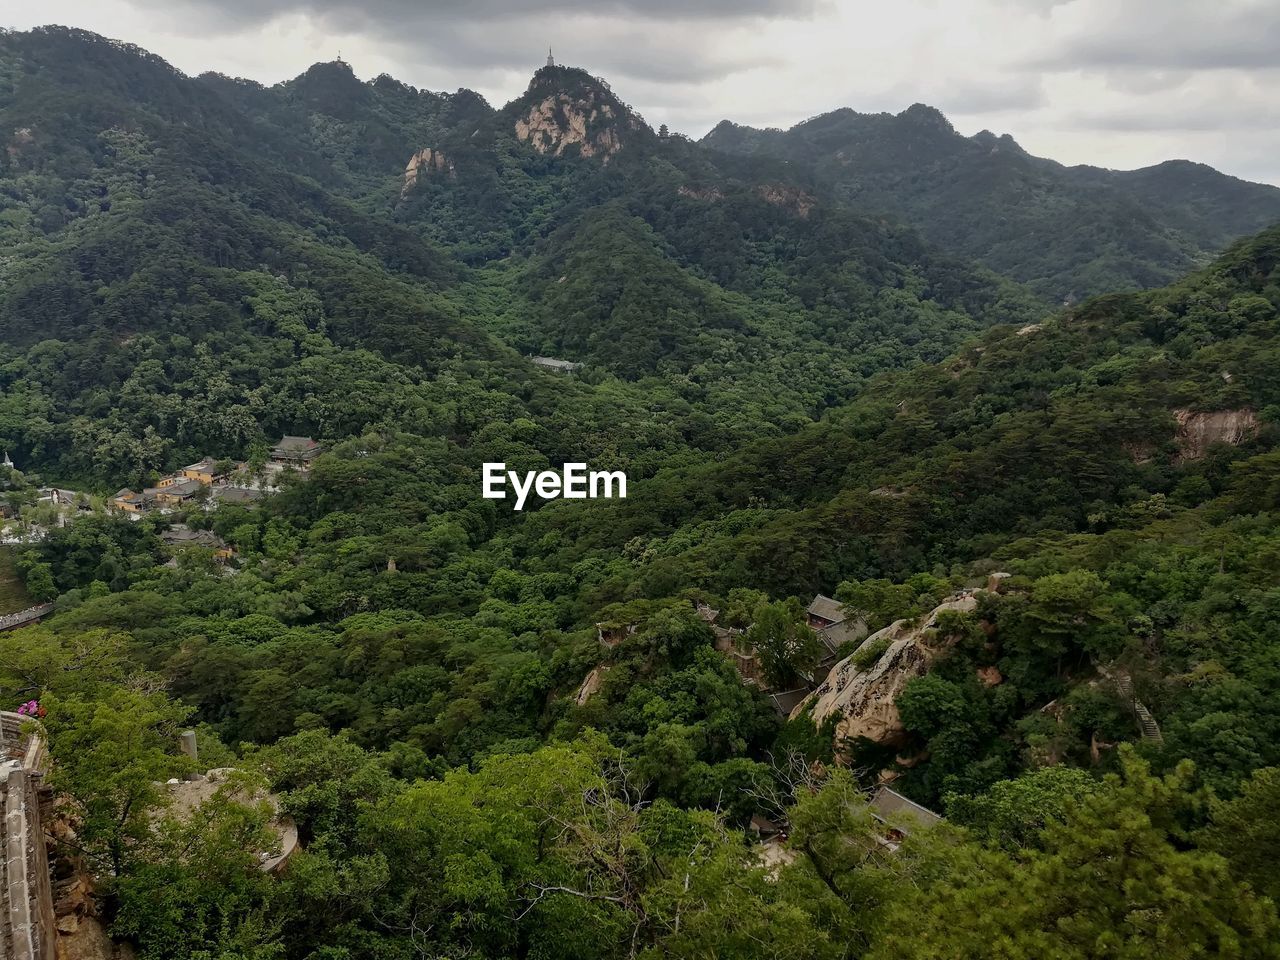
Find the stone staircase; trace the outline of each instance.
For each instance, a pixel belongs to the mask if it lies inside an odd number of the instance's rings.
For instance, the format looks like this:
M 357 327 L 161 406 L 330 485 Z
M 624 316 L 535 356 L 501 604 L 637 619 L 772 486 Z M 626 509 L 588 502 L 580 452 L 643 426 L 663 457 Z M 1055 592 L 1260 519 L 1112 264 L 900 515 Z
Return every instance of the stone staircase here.
M 1163 736 L 1158 724 L 1146 706 L 1136 699 L 1131 677 L 1125 673 L 1120 673 L 1115 676 L 1115 686 L 1119 693 L 1130 703 L 1143 740 L 1149 742 L 1159 744 L 1163 744 Z

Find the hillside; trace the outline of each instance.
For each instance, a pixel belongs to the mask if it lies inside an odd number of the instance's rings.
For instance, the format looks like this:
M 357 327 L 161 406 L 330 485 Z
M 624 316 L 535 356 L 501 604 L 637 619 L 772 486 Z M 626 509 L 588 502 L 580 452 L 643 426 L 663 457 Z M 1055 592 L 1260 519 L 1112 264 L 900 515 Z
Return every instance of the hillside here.
M 1028 154 L 1009 136 L 983 131 L 971 137 L 961 136 L 938 110 L 917 103 L 899 114 L 861 114 L 847 108 L 818 116 L 787 130 L 759 130 L 723 121 L 699 142 L 713 151 L 785 161 L 827 201 L 863 212 L 892 213 L 944 248 L 969 257 L 1022 282 L 1054 302 L 1071 302 L 1099 293 L 1159 286 L 1186 272 L 1235 238 L 1280 221 L 1280 188 L 1238 180 L 1200 164 L 1177 160 L 1130 172 L 1067 166 Z
M 768 527 L 795 539 L 784 549 L 762 543 L 754 556 L 753 535 L 710 549 L 760 578 L 777 575 L 776 590 L 805 592 L 830 579 L 794 579 L 771 558 L 786 557 L 800 570 L 822 571 L 827 564 L 866 563 L 865 574 L 902 576 L 971 551 L 976 555 L 1008 533 L 1029 535 L 1050 529 L 1066 533 L 1084 530 L 1114 498 L 1170 494 L 1186 471 L 1199 471 L 1206 450 L 1180 457 L 1178 439 L 1195 417 L 1219 410 L 1248 410 L 1266 420 L 1277 401 L 1267 370 L 1274 350 L 1271 306 L 1276 291 L 1277 230 L 1237 243 L 1209 269 L 1161 291 L 1096 298 L 1035 327 L 994 329 L 942 364 L 874 381 L 854 403 L 829 412 L 819 423 L 683 478 L 684 487 L 660 489 L 608 508 L 610 537 L 675 528 L 704 510 L 733 511 L 754 503 L 777 518 Z M 594 542 L 588 529 L 570 539 L 578 546 Z
M 376 890 L 249 892 L 247 905 L 206 894 L 241 925 L 257 910 L 286 925 L 293 956 L 306 957 L 311 946 L 399 940 L 378 923 L 385 915 L 486 918 L 485 956 L 529 939 L 565 949 L 587 925 L 582 957 L 626 957 L 634 937 L 655 955 L 702 956 L 700 945 L 747 937 L 742 956 L 772 956 L 773 936 L 737 929 L 742 905 L 785 912 L 814 957 L 844 956 L 838 945 L 864 936 L 869 956 L 947 956 L 895 933 L 907 919 L 937 938 L 1006 936 L 1084 959 L 1100 929 L 1143 944 L 1158 934 L 1124 926 L 1135 902 L 1159 902 L 1149 924 L 1209 923 L 1178 934 L 1201 946 L 1234 937 L 1244 956 L 1265 957 L 1276 921 L 1267 837 L 1239 825 L 1268 822 L 1280 732 L 1274 687 L 1277 527 L 1274 370 L 1280 327 L 1280 232 L 1239 243 L 1210 268 L 1164 290 L 1094 299 L 1035 329 L 999 327 L 943 363 L 878 377 L 858 399 L 792 435 L 756 441 L 728 457 L 658 456 L 625 501 L 557 502 L 505 519 L 475 497 L 472 480 L 481 457 L 554 463 L 572 430 L 548 418 L 488 424 L 469 448 L 379 427 L 319 458 L 308 477 L 256 509 L 225 506 L 205 520 L 240 553 L 233 576 L 198 555 L 166 567 L 156 524 L 94 515 L 51 537 L 23 564 L 46 571 L 65 595 L 49 625 L 23 635 L 17 666 L 89 639 L 107 663 L 88 686 L 74 674 L 43 674 L 54 739 L 78 737 L 88 703 L 156 725 L 192 709 L 209 750 L 240 741 L 297 812 L 309 851 L 296 867 L 325 876 L 388 864 Z M 744 684 L 691 598 L 766 644 L 760 623 L 790 625 L 814 589 L 832 592 L 873 629 L 898 619 L 923 660 L 902 660 L 901 647 L 856 648 L 849 670 L 915 671 L 892 682 L 893 708 L 873 738 L 835 742 L 803 712 L 784 725 L 758 687 Z M 893 857 L 847 765 L 869 785 L 881 780 L 944 813 L 954 825 L 908 837 L 909 857 Z M 127 871 L 118 930 L 155 945 L 166 920 L 143 910 L 166 854 L 141 853 Z M 530 906 L 566 877 L 618 898 L 602 916 L 581 917 L 563 894 L 575 928 L 537 908 L 512 921 L 506 905 Z M 739 828 L 757 814 L 790 824 L 781 867 L 762 868 L 743 848 Z M 592 440 L 636 455 L 660 426 L 604 406 Z M 518 858 L 493 875 L 493 903 L 481 907 L 440 878 L 440 856 L 471 879 L 496 855 Z M 931 896 L 972 900 L 994 883 L 1018 891 L 1019 921 L 1000 909 L 936 910 Z M 1097 869 L 1116 875 L 1115 898 L 1061 896 L 1063 861 L 1078 893 Z M 125 677 L 151 670 L 178 701 L 134 702 Z M 597 863 L 589 850 L 644 839 L 629 865 Z M 679 863 L 708 895 L 691 898 L 663 881 Z M 1220 905 L 1202 904 L 1188 870 L 1225 893 Z M 636 884 L 671 907 L 642 907 L 619 893 Z M 185 928 L 189 944 L 218 938 L 213 920 Z M 929 612 L 964 590 L 972 599 L 943 616 Z M 346 811 L 353 797 L 378 799 L 354 822 Z M 994 570 L 1011 573 L 993 593 L 981 589 Z M 91 765 L 71 789 L 95 790 Z M 664 918 L 677 908 L 686 919 L 676 934 Z M 601 645 L 595 624 L 625 636 Z M 0 673 L 14 691 L 27 673 Z M 736 883 L 730 903 L 710 893 Z M 317 895 L 343 912 L 316 912 Z
M 617 580 L 642 597 L 696 589 L 723 598 L 746 586 L 775 596 L 835 590 L 857 603 L 873 598 L 866 615 L 911 614 L 957 575 L 1000 568 L 1037 577 L 1065 573 L 1098 578 L 1091 590 L 1109 590 L 1096 642 L 1079 637 L 1052 655 L 1083 658 L 1053 680 L 1032 645 L 977 659 L 1022 682 L 997 688 L 1001 698 L 1032 694 L 991 745 L 1003 763 L 1015 762 L 1007 738 L 1028 738 L 1036 711 L 1092 674 L 1082 665 L 1129 657 L 1152 685 L 1148 693 L 1182 738 L 1166 755 L 1193 756 L 1208 775 L 1230 777 L 1243 758 L 1218 754 L 1212 729 L 1198 720 L 1205 700 L 1186 679 L 1202 669 L 1226 669 L 1235 683 L 1256 685 L 1242 702 L 1265 703 L 1268 639 L 1241 640 L 1254 608 L 1276 585 L 1263 557 L 1276 534 L 1272 491 L 1277 395 L 1269 371 L 1277 356 L 1276 304 L 1280 286 L 1280 232 L 1274 230 L 1236 245 L 1210 269 L 1166 290 L 1095 299 L 1036 329 L 994 331 L 943 364 L 876 381 L 862 398 L 792 436 L 758 444 L 723 462 L 664 473 L 626 501 L 583 513 L 554 504 L 530 518 L 519 539 L 534 542 L 557 530 L 557 565 L 582 564 L 588 556 L 613 556 L 618 540 L 627 541 L 628 566 Z M 950 777 L 976 776 L 971 746 L 945 762 L 936 746 L 911 774 L 942 790 Z M 1246 711 L 1257 763 L 1274 765 L 1280 757 L 1262 745 L 1280 720 L 1271 708 Z M 1211 599 L 1227 582 L 1251 593 L 1230 614 Z M 1089 733 L 1079 730 L 1080 741 L 1058 740 L 1057 750 L 1087 752 Z M 1238 639 L 1209 642 L 1214 630 Z
M 469 414 L 439 412 L 460 394 L 487 395 L 519 410 L 528 402 L 529 366 L 517 354 L 544 353 L 587 362 L 593 376 L 617 379 L 624 404 L 669 406 L 688 422 L 703 402 L 720 413 L 722 427 L 684 430 L 715 446 L 806 422 L 878 370 L 942 356 L 964 337 L 993 323 L 1036 320 L 1044 310 L 1016 285 L 924 245 L 914 234 L 842 213 L 811 210 L 800 193 L 762 189 L 719 175 L 688 142 L 660 139 L 597 79 L 571 67 L 539 70 L 525 96 L 497 112 L 466 90 L 448 96 L 415 91 L 384 77 L 363 84 L 344 63 L 322 64 L 271 90 L 210 75 L 189 79 L 143 51 L 79 32 L 52 28 L 0 37 L 4 60 L 0 123 L 14 132 L 0 162 L 0 238 L 8 247 L 0 296 L 0 340 L 12 365 L 1 378 L 21 400 L 0 413 L 0 436 L 23 465 L 112 489 L 206 453 L 243 457 L 273 436 L 292 431 L 339 439 L 379 422 L 463 440 L 481 424 Z M 400 404 L 316 403 L 299 394 L 352 395 L 351 375 L 369 364 L 390 364 L 389 382 L 423 383 L 433 412 L 406 414 Z M 575 132 L 595 111 L 584 134 L 608 144 L 605 155 L 585 155 Z

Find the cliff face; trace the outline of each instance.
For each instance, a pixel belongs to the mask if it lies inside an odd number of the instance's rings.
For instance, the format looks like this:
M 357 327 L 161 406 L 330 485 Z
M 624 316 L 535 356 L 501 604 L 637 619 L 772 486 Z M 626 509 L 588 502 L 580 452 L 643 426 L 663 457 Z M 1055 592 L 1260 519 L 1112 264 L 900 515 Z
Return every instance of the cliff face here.
M 580 707 L 586 704 L 592 696 L 599 692 L 606 674 L 610 669 L 609 665 L 602 664 L 593 668 L 584 679 L 576 695 L 575 700 L 576 705 Z
M 405 167 L 401 197 L 406 196 L 417 182 L 420 175 L 446 174 L 451 178 L 457 177 L 453 161 L 445 156 L 444 151 L 423 148 L 412 155 Z
M 527 142 L 540 153 L 560 156 L 571 146 L 578 145 L 580 155 L 584 157 L 598 156 L 606 164 L 621 148 L 621 143 L 615 128 L 610 126 L 591 132 L 600 119 L 610 120 L 614 119 L 614 110 L 609 103 L 596 104 L 594 96 L 582 101 L 576 101 L 567 94 L 559 93 L 534 103 L 525 115 L 515 122 L 516 138 Z
M 632 134 L 652 133 L 634 113 L 611 93 L 607 84 L 579 69 L 562 67 L 547 67 L 536 73 L 525 96 L 513 104 L 515 136 L 540 153 L 561 156 L 574 146 L 581 157 L 594 157 L 606 163 L 625 147 Z
M 781 206 L 789 209 L 801 217 L 807 217 L 817 202 L 815 198 L 798 188 L 780 184 L 760 185 L 756 190 L 757 194 L 766 202 L 776 206 Z
M 1222 443 L 1237 445 L 1253 437 L 1258 429 L 1258 421 L 1253 409 L 1243 408 L 1235 410 L 1223 410 L 1208 412 L 1194 412 L 1190 410 L 1177 410 L 1174 415 L 1178 425 L 1177 440 L 1180 450 L 1180 459 L 1193 460 L 1203 458 L 1211 444 Z
M 824 682 L 791 712 L 793 720 L 812 705 L 812 719 L 817 726 L 834 713 L 843 716 L 836 728 L 836 739 L 864 737 L 885 746 L 895 746 L 905 741 L 906 732 L 901 723 L 896 702 L 898 697 L 910 681 L 926 674 L 939 650 L 929 633 L 937 626 L 938 615 L 944 611 L 970 612 L 977 607 L 977 598 L 967 592 L 948 599 L 918 621 L 900 620 L 866 638 L 858 649 L 875 647 L 887 640 L 889 645 L 875 662 L 861 669 L 854 664 L 858 651 L 835 665 Z

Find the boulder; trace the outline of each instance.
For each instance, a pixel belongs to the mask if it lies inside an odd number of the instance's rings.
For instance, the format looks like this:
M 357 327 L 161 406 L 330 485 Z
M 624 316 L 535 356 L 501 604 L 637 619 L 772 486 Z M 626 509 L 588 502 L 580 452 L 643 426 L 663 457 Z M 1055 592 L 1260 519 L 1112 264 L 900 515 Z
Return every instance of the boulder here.
M 867 637 L 853 654 L 836 664 L 822 683 L 790 713 L 793 719 L 811 707 L 814 724 L 819 725 L 834 713 L 841 716 L 836 728 L 837 741 L 863 736 L 881 745 L 896 746 L 905 742 L 906 732 L 900 720 L 896 700 L 910 681 L 927 673 L 939 651 L 932 633 L 936 627 L 939 614 L 945 611 L 973 612 L 977 605 L 976 596 L 966 592 L 949 598 L 920 620 L 900 620 Z M 887 640 L 889 645 L 875 662 L 862 668 L 855 666 L 858 651 L 879 645 Z

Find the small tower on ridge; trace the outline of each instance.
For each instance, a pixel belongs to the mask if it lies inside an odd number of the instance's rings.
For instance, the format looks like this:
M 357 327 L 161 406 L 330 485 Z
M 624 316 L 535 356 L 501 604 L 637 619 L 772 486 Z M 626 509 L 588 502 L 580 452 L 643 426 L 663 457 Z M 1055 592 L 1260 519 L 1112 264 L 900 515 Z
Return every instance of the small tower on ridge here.
M 546 63 L 546 67 L 555 67 L 555 62 L 552 53 L 551 47 L 549 45 L 548 51 L 548 55 Z

